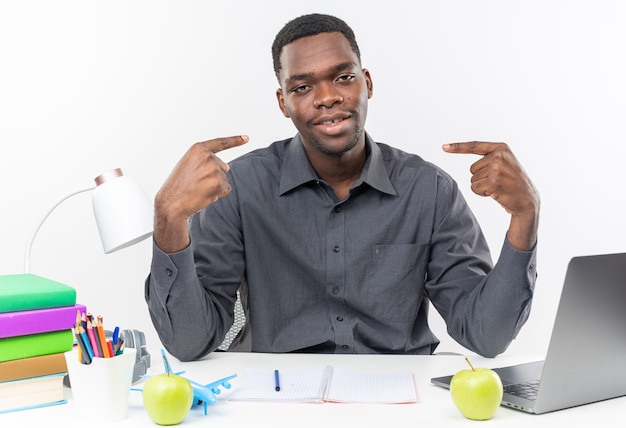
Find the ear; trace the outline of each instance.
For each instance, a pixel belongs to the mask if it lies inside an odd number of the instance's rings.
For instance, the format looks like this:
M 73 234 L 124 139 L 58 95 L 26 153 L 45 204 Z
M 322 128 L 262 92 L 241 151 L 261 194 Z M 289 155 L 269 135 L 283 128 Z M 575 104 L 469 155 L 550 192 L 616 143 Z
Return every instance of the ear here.
M 373 95 L 373 84 L 370 72 L 366 69 L 365 68 L 362 70 L 366 81 L 366 84 L 368 92 L 368 99 L 371 99 Z
M 285 102 L 281 88 L 276 89 L 276 95 L 279 107 L 285 118 L 290 118 L 290 116 L 285 105 Z

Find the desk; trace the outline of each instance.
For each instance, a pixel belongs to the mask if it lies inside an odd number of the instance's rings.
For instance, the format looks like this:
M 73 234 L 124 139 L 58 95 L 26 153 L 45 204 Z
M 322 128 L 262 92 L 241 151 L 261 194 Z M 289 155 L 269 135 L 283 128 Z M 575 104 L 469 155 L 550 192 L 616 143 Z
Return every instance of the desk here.
M 320 404 L 300 403 L 228 402 L 229 390 L 224 390 L 217 403 L 208 407 L 208 415 L 204 415 L 202 406 L 194 406 L 180 426 L 238 427 L 269 426 L 273 428 L 292 427 L 371 427 L 380 428 L 385 426 L 418 428 L 427 426 L 458 427 L 496 426 L 519 427 L 552 427 L 577 423 L 584 425 L 621 419 L 626 397 L 541 415 L 532 415 L 504 407 L 499 408 L 493 419 L 482 423 L 465 419 L 453 405 L 448 390 L 430 384 L 430 377 L 449 374 L 468 367 L 462 356 L 452 355 L 418 356 L 390 355 L 361 355 L 220 353 L 216 352 L 199 362 L 181 363 L 170 357 L 174 372 L 185 370 L 185 375 L 198 382 L 208 383 L 234 373 L 242 375 L 247 367 L 279 369 L 323 367 L 327 365 L 365 371 L 412 371 L 415 375 L 419 399 L 418 404 L 377 404 L 373 405 L 328 403 Z M 33 427 L 37 426 L 90 427 L 88 421 L 73 421 L 71 390 L 66 389 L 68 404 L 0 415 L 0 427 Z M 113 425 L 117 427 L 155 427 L 142 407 L 141 392 L 130 391 L 129 414 L 127 420 Z M 471 357 L 474 366 L 495 367 L 538 359 L 527 357 L 500 356 L 494 359 Z M 162 373 L 159 358 L 153 357 L 151 373 Z M 238 378 L 231 380 L 235 389 Z

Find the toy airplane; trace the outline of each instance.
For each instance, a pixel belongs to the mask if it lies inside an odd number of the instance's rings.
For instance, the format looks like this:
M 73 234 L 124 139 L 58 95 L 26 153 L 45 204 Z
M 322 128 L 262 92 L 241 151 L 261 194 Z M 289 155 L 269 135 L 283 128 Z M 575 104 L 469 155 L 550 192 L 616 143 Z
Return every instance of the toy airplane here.
M 200 384 L 188 379 L 192 386 L 194 393 L 194 403 L 198 405 L 203 404 L 204 406 L 204 414 L 207 415 L 207 404 L 213 404 L 217 402 L 217 395 L 221 394 L 220 386 L 230 390 L 231 385 L 228 381 L 238 375 L 234 374 L 205 385 Z
M 220 387 L 230 389 L 231 385 L 228 381 L 236 377 L 238 374 L 234 374 L 204 385 L 187 378 L 186 378 L 190 383 L 192 387 L 194 395 L 192 406 L 203 404 L 204 408 L 204 414 L 207 415 L 207 404 L 216 404 L 217 400 L 216 395 L 220 395 L 221 391 Z M 164 349 L 161 349 L 164 364 L 165 372 L 180 375 L 184 373 L 184 371 L 173 373 L 166 355 Z M 140 389 L 132 389 L 136 391 Z

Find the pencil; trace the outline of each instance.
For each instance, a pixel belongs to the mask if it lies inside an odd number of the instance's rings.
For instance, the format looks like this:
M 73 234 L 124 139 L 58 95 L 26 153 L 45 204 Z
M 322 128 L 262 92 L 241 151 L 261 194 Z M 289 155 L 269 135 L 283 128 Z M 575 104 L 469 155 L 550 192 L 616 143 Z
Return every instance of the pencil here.
M 112 341 L 109 339 L 108 338 L 106 342 L 107 344 L 107 348 L 111 357 L 114 357 L 115 355 L 114 349 L 113 348 Z
M 80 335 L 86 351 L 90 362 L 94 357 L 94 355 L 92 347 L 91 347 L 89 339 L 81 323 L 78 327 L 78 330 Z
M 103 357 L 107 358 L 111 357 L 109 350 L 107 345 L 106 338 L 102 324 L 102 316 L 99 315 L 96 322 L 95 326 L 97 334 L 98 343 L 100 344 L 100 348 L 102 352 Z
M 91 321 L 90 321 L 88 317 L 87 324 L 87 334 L 91 344 L 93 351 L 95 357 L 101 357 L 102 355 L 102 350 L 97 339 L 96 339 Z
M 82 322 L 82 318 L 80 310 L 77 310 L 76 321 L 76 328 L 78 328 L 79 324 L 80 326 Z
M 115 352 L 114 355 L 119 355 L 123 354 L 123 350 L 124 340 L 123 338 L 119 338 L 117 343 L 114 347 Z
M 88 364 L 86 358 L 88 358 L 88 354 L 86 354 L 86 350 L 84 348 L 84 344 L 81 344 L 82 340 L 78 331 L 78 327 L 81 322 L 81 313 L 79 309 L 77 309 L 76 316 L 75 328 L 73 328 L 73 332 L 75 336 L 77 341 L 78 351 L 77 353 L 79 362 L 83 363 Z
M 79 352 L 79 361 L 83 363 L 84 364 L 89 364 L 91 363 L 91 359 L 89 354 L 86 348 L 82 338 L 80 334 L 77 330 L 78 329 L 74 329 L 74 334 L 76 338 L 78 346 Z

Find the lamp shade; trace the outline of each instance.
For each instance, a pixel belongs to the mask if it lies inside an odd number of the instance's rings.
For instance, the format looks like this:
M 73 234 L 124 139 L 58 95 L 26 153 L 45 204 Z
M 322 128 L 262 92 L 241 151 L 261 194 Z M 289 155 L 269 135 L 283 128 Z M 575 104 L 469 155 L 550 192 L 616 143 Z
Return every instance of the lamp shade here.
M 139 185 L 129 177 L 123 175 L 122 171 L 118 168 L 102 174 L 95 179 L 96 185 L 93 196 L 93 209 L 104 251 L 107 254 L 132 245 L 141 241 L 152 235 L 153 227 L 153 207 L 151 202 Z

